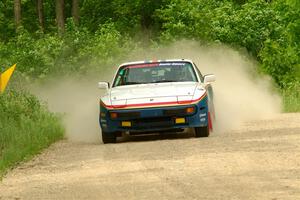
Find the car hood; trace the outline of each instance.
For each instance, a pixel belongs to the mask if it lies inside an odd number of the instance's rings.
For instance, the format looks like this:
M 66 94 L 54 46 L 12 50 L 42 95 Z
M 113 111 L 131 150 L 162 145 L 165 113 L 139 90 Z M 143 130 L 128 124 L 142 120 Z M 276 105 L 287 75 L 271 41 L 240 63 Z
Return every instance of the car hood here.
M 151 104 L 167 102 L 175 102 L 179 101 L 192 100 L 195 90 L 199 83 L 195 82 L 183 82 L 175 83 L 162 83 L 144 84 L 124 86 L 115 87 L 110 90 L 110 99 L 113 106 L 123 105 L 144 104 L 151 103 Z

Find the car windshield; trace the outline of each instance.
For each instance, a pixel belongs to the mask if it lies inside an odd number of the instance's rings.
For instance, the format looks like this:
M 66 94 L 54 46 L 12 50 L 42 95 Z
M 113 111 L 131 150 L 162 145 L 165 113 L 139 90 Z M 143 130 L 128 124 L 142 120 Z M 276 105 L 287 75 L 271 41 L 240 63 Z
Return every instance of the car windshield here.
M 168 82 L 196 82 L 197 80 L 192 64 L 188 62 L 162 62 L 160 63 L 155 63 L 128 65 L 121 67 L 118 72 L 115 79 L 113 86 L 129 85 L 138 84 L 157 83 Z

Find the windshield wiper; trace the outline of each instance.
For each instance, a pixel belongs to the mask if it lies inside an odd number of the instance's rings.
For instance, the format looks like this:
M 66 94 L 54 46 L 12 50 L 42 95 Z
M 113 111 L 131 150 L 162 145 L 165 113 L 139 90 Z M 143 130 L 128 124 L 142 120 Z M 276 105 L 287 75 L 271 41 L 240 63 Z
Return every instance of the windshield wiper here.
M 140 84 L 142 83 L 136 82 L 127 82 L 123 85 L 129 85 Z
M 129 85 L 142 84 L 153 83 L 157 83 L 172 82 L 178 82 L 174 80 L 159 80 L 161 81 L 147 82 L 127 82 L 123 85 Z
M 174 80 L 161 80 L 159 81 L 155 81 L 151 83 L 158 83 L 171 82 L 178 82 Z

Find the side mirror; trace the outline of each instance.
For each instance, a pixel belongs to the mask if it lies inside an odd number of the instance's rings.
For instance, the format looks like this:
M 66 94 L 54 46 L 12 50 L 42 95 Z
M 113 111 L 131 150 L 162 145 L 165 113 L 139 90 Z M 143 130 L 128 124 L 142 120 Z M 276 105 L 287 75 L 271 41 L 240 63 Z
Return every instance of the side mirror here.
M 206 84 L 210 83 L 215 82 L 216 78 L 215 75 L 211 74 L 207 74 L 209 75 L 205 75 L 204 78 L 204 84 Z
M 99 89 L 103 89 L 108 90 L 109 88 L 109 83 L 107 82 L 98 82 L 98 87 Z

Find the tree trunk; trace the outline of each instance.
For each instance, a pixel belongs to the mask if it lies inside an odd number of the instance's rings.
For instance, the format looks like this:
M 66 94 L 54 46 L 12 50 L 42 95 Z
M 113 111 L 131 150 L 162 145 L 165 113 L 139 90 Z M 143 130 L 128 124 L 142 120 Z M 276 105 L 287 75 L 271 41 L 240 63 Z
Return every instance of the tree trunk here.
M 21 24 L 21 0 L 14 0 L 14 11 L 15 21 L 16 29 L 18 29 L 18 28 Z
M 44 19 L 43 4 L 43 0 L 37 0 L 37 9 L 39 24 L 41 31 L 44 32 Z
M 79 0 L 72 0 L 72 13 L 73 19 L 75 24 L 78 25 L 79 23 Z
M 59 33 L 62 34 L 64 31 L 64 27 L 65 23 L 64 18 L 64 0 L 56 0 L 56 20 L 58 28 Z

